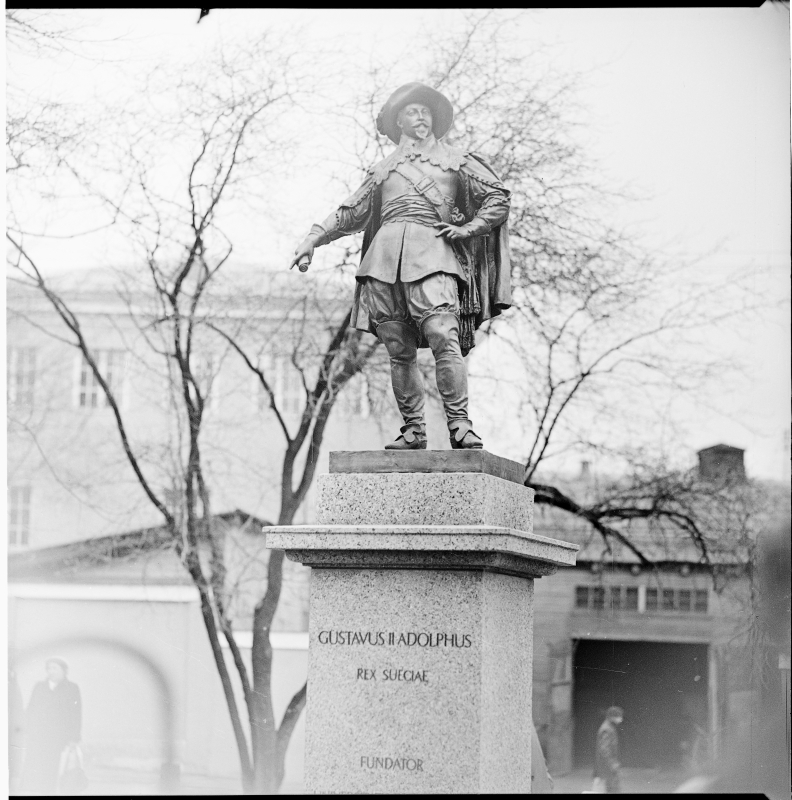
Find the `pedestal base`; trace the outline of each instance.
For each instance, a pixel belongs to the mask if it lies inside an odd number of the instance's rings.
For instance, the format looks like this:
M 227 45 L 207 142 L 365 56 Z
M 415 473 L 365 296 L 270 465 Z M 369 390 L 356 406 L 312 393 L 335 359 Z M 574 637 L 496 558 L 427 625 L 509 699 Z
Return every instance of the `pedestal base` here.
M 475 570 L 467 571 L 324 569 L 312 572 L 305 787 L 311 792 L 418 793 L 530 792 L 531 780 L 531 697 L 533 580 Z
M 331 474 L 320 477 L 318 512 L 322 525 L 266 528 L 267 545 L 311 567 L 309 676 L 306 712 L 305 787 L 312 793 L 531 793 L 533 580 L 575 562 L 576 546 L 532 534 L 533 491 L 522 486 L 522 466 L 481 451 L 409 452 L 330 454 Z

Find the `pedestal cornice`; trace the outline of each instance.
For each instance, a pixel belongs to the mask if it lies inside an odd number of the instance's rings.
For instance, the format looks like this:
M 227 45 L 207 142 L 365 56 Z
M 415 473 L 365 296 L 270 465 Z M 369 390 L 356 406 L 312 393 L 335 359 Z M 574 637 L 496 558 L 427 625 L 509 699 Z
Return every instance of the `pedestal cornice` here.
M 573 566 L 578 546 L 515 529 L 496 526 L 473 525 L 463 526 L 368 526 L 339 525 L 335 526 L 286 526 L 265 528 L 267 547 L 285 550 L 289 558 L 316 568 L 417 569 L 478 569 L 528 577 L 539 577 L 554 573 L 559 566 Z

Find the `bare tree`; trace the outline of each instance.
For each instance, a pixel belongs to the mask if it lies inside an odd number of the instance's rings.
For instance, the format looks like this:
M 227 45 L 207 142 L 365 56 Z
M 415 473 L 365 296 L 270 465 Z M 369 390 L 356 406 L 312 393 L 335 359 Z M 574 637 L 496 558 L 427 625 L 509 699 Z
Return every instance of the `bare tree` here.
M 34 177 L 39 180 L 52 173 L 89 138 L 88 118 L 72 104 L 31 91 L 26 79 L 26 60 L 46 59 L 66 54 L 93 63 L 109 63 L 112 59 L 95 46 L 103 43 L 87 36 L 75 10 L 31 9 L 5 9 L 6 42 L 9 52 L 23 60 L 9 59 L 7 71 L 6 173 L 23 172 L 28 180 Z
M 82 38 L 78 34 L 79 27 L 75 25 L 73 14 L 45 9 L 29 9 L 16 8 L 5 10 L 6 39 L 9 45 L 21 51 L 38 55 L 63 52 L 82 42 Z
M 115 131 L 102 130 L 102 146 L 65 147 L 73 144 L 58 106 L 38 109 L 46 117 L 34 126 L 20 116 L 7 143 L 19 179 L 41 180 L 47 172 L 41 161 L 49 159 L 59 180 L 65 175 L 88 197 L 101 200 L 105 226 L 115 225 L 135 241 L 147 268 L 144 277 L 125 276 L 122 291 L 128 315 L 153 354 L 163 360 L 170 396 L 172 446 L 156 448 L 169 460 L 176 492 L 162 493 L 158 467 L 147 458 L 147 447 L 135 436 L 108 375 L 104 373 L 80 318 L 25 244 L 41 235 L 35 217 L 12 218 L 7 237 L 13 251 L 9 261 L 16 278 L 42 292 L 67 328 L 69 343 L 80 351 L 112 410 L 123 451 L 146 497 L 163 518 L 165 528 L 199 592 L 203 618 L 229 710 L 246 791 L 274 793 L 283 779 L 286 749 L 307 695 L 304 686 L 292 699 L 278 725 L 271 700 L 272 652 L 269 635 L 283 588 L 283 553 L 270 553 L 265 594 L 256 605 L 253 622 L 252 669 L 248 672 L 231 627 L 222 527 L 214 526 L 203 440 L 212 376 L 205 374 L 203 356 L 213 350 L 212 337 L 243 357 L 256 375 L 287 443 L 282 467 L 280 523 L 290 525 L 311 484 L 329 415 L 343 387 L 364 365 L 377 343 L 361 344 L 361 334 L 348 330 L 349 309 L 327 304 L 327 297 L 304 298 L 324 319 L 312 318 L 328 333 L 316 348 L 304 353 L 294 330 L 291 360 L 306 390 L 306 406 L 296 431 L 291 431 L 276 403 L 273 377 L 247 357 L 242 346 L 256 333 L 270 336 L 245 317 L 237 328 L 211 307 L 222 303 L 222 289 L 211 295 L 232 252 L 232 243 L 223 231 L 222 212 L 236 200 L 243 181 L 266 189 L 267 168 L 282 151 L 272 126 L 280 111 L 298 101 L 299 70 L 286 48 L 264 41 L 217 55 L 209 78 L 204 69 L 179 75 L 159 70 L 148 81 L 173 85 L 170 114 L 151 114 L 142 92 L 137 103 L 113 114 Z M 225 637 L 241 682 L 249 725 L 247 735 L 220 643 Z M 211 557 L 202 560 L 199 544 L 209 541 Z M 185 148 L 189 157 L 180 174 L 177 169 Z M 38 29 L 25 27 L 23 32 L 45 37 Z M 174 178 L 185 191 L 172 193 Z M 312 342 L 318 331 L 304 331 Z M 175 140 L 175 149 L 161 145 Z
M 658 444 L 631 434 L 656 423 L 668 396 L 703 397 L 714 381 L 723 382 L 737 366 L 706 347 L 717 332 L 762 311 L 770 302 L 752 291 L 750 271 L 723 276 L 716 282 L 694 278 L 693 264 L 645 249 L 637 235 L 613 224 L 619 205 L 634 199 L 623 189 L 607 188 L 576 134 L 582 114 L 577 102 L 582 78 L 556 73 L 540 53 L 510 39 L 515 11 L 469 12 L 466 25 L 456 34 L 430 35 L 421 50 L 431 55 L 426 65 L 430 83 L 448 94 L 457 112 L 449 138 L 454 144 L 486 154 L 511 191 L 510 234 L 513 294 L 513 310 L 486 323 L 478 338 L 509 351 L 523 368 L 523 379 L 517 381 L 524 442 L 525 484 L 536 490 L 536 501 L 587 521 L 608 546 L 613 541 L 632 550 L 644 564 L 651 561 L 621 522 L 638 519 L 667 531 L 669 525 L 688 537 L 708 564 L 716 532 L 730 542 L 755 533 L 760 504 L 741 493 L 737 506 L 728 489 L 715 491 L 692 472 L 669 467 Z M 540 477 L 552 470 L 553 458 L 572 450 L 599 453 L 621 463 L 628 474 L 594 501 L 580 502 Z M 476 375 L 476 350 L 471 357 L 471 374 Z M 503 383 L 503 373 L 490 378 Z
M 279 405 L 271 370 L 256 339 L 272 338 L 272 314 L 257 328 L 257 313 L 272 310 L 272 297 L 251 300 L 237 293 L 232 302 L 250 314 L 223 313 L 220 286 L 233 247 L 222 216 L 251 186 L 265 187 L 274 153 L 283 153 L 278 113 L 294 101 L 300 65 L 265 40 L 256 50 L 219 57 L 210 70 L 214 79 L 169 76 L 171 113 L 154 115 L 143 94 L 128 116 L 120 115 L 114 145 L 90 152 L 92 170 L 84 169 L 79 155 L 55 160 L 89 196 L 102 198 L 106 224 L 114 224 L 136 239 L 146 272 L 136 288 L 148 303 L 145 313 L 129 311 L 150 348 L 164 363 L 171 389 L 179 504 L 166 503 L 129 432 L 128 424 L 75 311 L 53 287 L 28 246 L 31 230 L 13 220 L 8 234 L 15 273 L 48 298 L 106 396 L 114 414 L 121 447 L 149 502 L 156 508 L 200 594 L 202 612 L 234 728 L 246 791 L 274 793 L 282 781 L 285 749 L 306 699 L 305 686 L 294 695 L 278 725 L 271 695 L 272 649 L 269 636 L 282 590 L 283 553 L 269 554 L 266 590 L 255 606 L 251 672 L 246 667 L 232 632 L 222 532 L 211 530 L 212 495 L 203 446 L 207 400 L 212 389 L 199 369 L 199 356 L 220 344 L 254 375 L 277 423 L 285 448 L 280 471 L 279 524 L 291 524 L 311 485 L 332 409 L 354 375 L 384 367 L 376 340 L 349 328 L 352 271 L 358 248 L 355 239 L 332 251 L 326 283 L 308 283 L 295 313 L 301 324 L 285 332 L 290 362 L 302 382 L 304 401 L 297 425 L 291 427 Z M 643 311 L 667 265 L 643 252 L 632 237 L 604 222 L 606 207 L 620 196 L 604 191 L 574 134 L 575 82 L 537 66 L 508 41 L 510 12 L 473 12 L 459 34 L 429 32 L 410 59 L 423 66 L 428 80 L 447 94 L 458 111 L 451 141 L 489 156 L 512 193 L 511 227 L 515 311 L 486 325 L 482 335 L 506 340 L 521 353 L 535 391 L 525 397 L 525 407 L 533 416 L 526 452 L 526 483 L 537 490 L 537 500 L 586 520 L 608 541 L 615 540 L 650 561 L 619 524 L 627 519 L 671 520 L 707 553 L 709 530 L 699 507 L 692 508 L 698 487 L 692 477 L 653 469 L 589 504 L 577 502 L 558 487 L 539 483 L 540 468 L 569 438 L 561 435 L 576 404 L 591 403 L 602 387 L 645 386 L 646 374 L 680 381 L 684 370 L 674 368 L 673 335 L 689 331 L 684 301 L 659 310 L 648 325 Z M 393 69 L 377 66 L 350 85 L 362 86 L 359 97 L 340 113 L 354 131 L 344 170 L 369 167 L 383 152 L 384 141 L 373 132 L 373 117 L 392 85 Z M 242 685 L 249 726 L 246 731 L 219 643 L 226 639 Z M 33 150 L 16 139 L 8 144 L 19 172 Z M 199 530 L 209 525 L 211 554 L 207 562 L 199 558 Z M 713 364 L 699 363 L 696 377 L 706 377 Z M 44 125 L 45 134 L 62 131 L 57 121 Z M 698 327 L 718 321 L 711 316 L 696 323 Z M 46 135 L 34 144 L 47 151 Z M 173 171 L 187 152 L 186 167 Z M 164 74 L 150 79 L 163 85 Z
M 138 243 L 146 269 L 143 293 L 138 277 L 135 309 L 130 301 L 129 315 L 168 375 L 174 446 L 170 454 L 176 469 L 178 500 L 166 496 L 122 406 L 115 386 L 97 358 L 97 342 L 91 341 L 80 318 L 42 269 L 26 243 L 32 235 L 14 218 L 6 236 L 11 247 L 10 265 L 17 279 L 38 290 L 49 302 L 66 328 L 69 343 L 81 353 L 113 414 L 121 448 L 145 496 L 160 515 L 179 556 L 199 592 L 201 612 L 230 715 L 246 791 L 259 793 L 274 791 L 282 778 L 286 746 L 306 697 L 304 689 L 296 695 L 278 726 L 273 715 L 270 683 L 272 655 L 266 627 L 264 655 L 254 651 L 252 679 L 233 634 L 228 602 L 223 526 L 215 526 L 203 446 L 205 417 L 212 386 L 204 366 L 208 337 L 218 338 L 206 324 L 206 292 L 230 257 L 233 248 L 219 223 L 220 213 L 242 181 L 262 176 L 261 164 L 278 152 L 279 144 L 271 133 L 280 108 L 294 103 L 295 95 L 291 82 L 295 75 L 287 50 L 263 40 L 246 52 L 219 56 L 216 64 L 221 76 L 210 81 L 182 74 L 169 117 L 148 115 L 138 127 L 130 127 L 130 117 L 118 116 L 124 134 L 105 148 L 106 172 L 80 168 L 84 151 L 57 164 L 90 196 L 100 198 L 113 221 Z M 174 131 L 187 156 L 179 179 L 184 192 L 173 194 L 153 174 L 161 140 Z M 249 723 L 247 733 L 220 640 L 225 639 L 240 680 Z M 275 606 L 280 592 L 281 571 L 272 568 L 270 594 Z M 209 559 L 201 557 L 201 541 L 209 541 Z M 45 138 L 35 142 L 36 153 L 50 142 Z

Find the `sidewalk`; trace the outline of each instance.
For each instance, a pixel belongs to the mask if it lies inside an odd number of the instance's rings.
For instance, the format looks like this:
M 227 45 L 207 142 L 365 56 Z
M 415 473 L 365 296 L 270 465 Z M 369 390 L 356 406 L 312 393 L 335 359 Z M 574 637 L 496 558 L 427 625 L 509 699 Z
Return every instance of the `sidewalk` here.
M 684 775 L 678 770 L 642 769 L 621 769 L 622 794 L 640 794 L 667 793 L 672 791 L 684 781 Z M 576 770 L 566 775 L 553 778 L 555 794 L 578 794 L 590 789 L 592 784 L 592 770 L 589 768 L 584 770 Z
M 152 796 L 160 794 L 160 779 L 157 773 L 118 768 L 98 767 L 86 767 L 90 785 L 83 795 L 94 796 Z M 646 794 L 671 792 L 684 781 L 684 776 L 678 771 L 643 769 L 622 769 L 622 793 Z M 186 773 L 182 774 L 178 794 L 185 795 L 241 795 L 241 785 L 238 777 L 219 777 Z M 591 788 L 592 782 L 591 769 L 581 769 L 562 776 L 554 777 L 554 794 L 579 794 Z M 291 795 L 304 794 L 303 784 L 294 783 L 281 786 L 280 794 Z
M 120 768 L 86 766 L 86 771 L 89 781 L 89 786 L 83 794 L 91 796 L 141 795 L 146 796 L 161 795 L 159 773 Z M 187 774 L 182 774 L 178 794 L 193 795 L 241 794 L 241 786 L 238 777 L 222 777 Z
M 146 796 L 161 795 L 159 774 L 120 768 L 98 767 L 86 767 L 90 785 L 83 794 L 91 796 L 106 796 L 133 795 Z M 241 783 L 238 777 L 223 777 L 184 773 L 181 777 L 179 789 L 175 794 L 180 795 L 242 795 Z M 281 787 L 279 794 L 304 794 L 303 784 L 284 783 Z

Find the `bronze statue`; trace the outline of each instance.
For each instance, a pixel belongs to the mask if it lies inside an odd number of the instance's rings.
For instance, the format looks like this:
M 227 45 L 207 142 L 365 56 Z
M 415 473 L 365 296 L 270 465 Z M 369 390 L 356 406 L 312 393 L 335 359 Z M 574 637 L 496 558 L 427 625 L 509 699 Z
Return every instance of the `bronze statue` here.
M 399 88 L 388 99 L 377 118 L 377 129 L 398 145 L 396 150 L 369 170 L 361 187 L 320 225 L 315 224 L 296 252 L 291 265 L 306 270 L 315 248 L 349 234 L 365 230 L 351 323 L 357 329 L 373 333 L 383 342 L 389 355 L 393 391 L 404 422 L 399 437 L 385 449 L 402 450 L 425 449 L 424 390 L 417 362 L 417 348 L 429 346 L 435 356 L 437 385 L 446 413 L 452 449 L 481 449 L 483 445 L 468 416 L 467 370 L 463 358 L 475 344 L 474 331 L 485 321 L 510 306 L 510 270 L 507 224 L 510 194 L 484 158 L 441 142 L 453 123 L 452 103 L 441 93 L 416 81 Z

